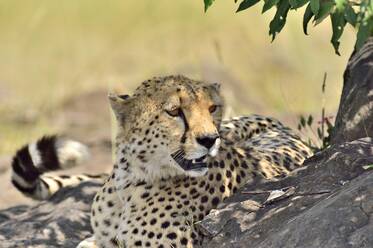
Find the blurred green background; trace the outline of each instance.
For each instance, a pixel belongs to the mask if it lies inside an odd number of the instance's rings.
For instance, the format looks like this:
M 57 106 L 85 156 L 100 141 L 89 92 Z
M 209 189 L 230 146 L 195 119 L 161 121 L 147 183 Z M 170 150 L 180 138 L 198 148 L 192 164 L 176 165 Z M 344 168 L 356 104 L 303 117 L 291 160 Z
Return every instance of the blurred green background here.
M 268 26 L 274 11 L 260 15 L 262 4 L 238 14 L 234 13 L 237 7 L 233 0 L 217 1 L 205 15 L 202 0 L 155 1 L 145 0 L 108 1 L 94 0 L 27 0 L 1 0 L 0 8 L 0 155 L 12 153 L 20 145 L 45 133 L 62 132 L 74 134 L 71 130 L 80 125 L 79 133 L 84 138 L 84 130 L 94 129 L 88 134 L 95 137 L 95 130 L 110 134 L 110 126 L 90 124 L 108 117 L 101 110 L 108 111 L 105 96 L 109 90 L 118 89 L 129 94 L 142 81 L 152 76 L 181 73 L 193 78 L 221 82 L 228 106 L 227 116 L 249 113 L 255 113 L 275 116 L 294 128 L 299 114 L 312 114 L 318 117 L 322 107 L 321 86 L 324 72 L 328 73 L 325 101 L 327 113 L 335 115 L 342 86 L 342 75 L 354 43 L 354 30 L 347 27 L 342 38 L 341 51 L 342 56 L 337 56 L 329 42 L 331 35 L 330 20 L 310 30 L 311 36 L 305 36 L 302 32 L 302 16 L 304 8 L 290 14 L 283 31 L 272 44 L 268 35 Z M 78 115 L 58 115 L 68 107 L 74 108 L 68 102 L 85 102 Z M 81 119 L 71 125 L 71 118 Z M 85 118 L 85 112 L 91 118 Z

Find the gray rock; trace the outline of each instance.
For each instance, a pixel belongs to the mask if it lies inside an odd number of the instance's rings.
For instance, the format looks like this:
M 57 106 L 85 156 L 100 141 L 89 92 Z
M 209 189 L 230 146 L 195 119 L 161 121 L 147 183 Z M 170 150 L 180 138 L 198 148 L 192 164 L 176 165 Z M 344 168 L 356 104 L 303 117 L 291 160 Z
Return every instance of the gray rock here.
M 335 127 L 331 136 L 331 144 L 341 143 L 358 139 L 364 137 L 373 137 L 373 37 L 370 37 L 364 46 L 358 52 L 354 52 L 349 60 L 347 67 L 344 74 L 344 83 L 339 108 L 335 123 Z
M 306 162 L 307 168 L 284 180 L 275 182 L 260 182 L 254 185 L 248 185 L 242 191 L 219 206 L 217 210 L 213 211 L 198 225 L 206 236 L 204 247 L 253 247 L 257 248 L 300 247 L 309 248 L 316 247 L 357 248 L 373 246 L 373 188 L 373 171 L 364 170 L 363 166 L 373 164 L 373 141 L 369 138 L 364 138 L 356 141 L 334 146 L 316 155 Z M 276 200 L 270 204 L 264 204 L 271 191 L 285 188 L 295 189 L 285 198 Z
M 0 247 L 4 248 L 33 247 L 37 248 L 56 247 L 75 247 L 83 239 L 91 235 L 92 231 L 89 220 L 90 216 L 90 207 L 93 197 L 100 187 L 97 183 L 86 182 L 74 188 L 66 188 L 61 190 L 48 201 L 38 203 L 34 206 L 29 206 L 23 205 L 10 208 L 0 211 Z

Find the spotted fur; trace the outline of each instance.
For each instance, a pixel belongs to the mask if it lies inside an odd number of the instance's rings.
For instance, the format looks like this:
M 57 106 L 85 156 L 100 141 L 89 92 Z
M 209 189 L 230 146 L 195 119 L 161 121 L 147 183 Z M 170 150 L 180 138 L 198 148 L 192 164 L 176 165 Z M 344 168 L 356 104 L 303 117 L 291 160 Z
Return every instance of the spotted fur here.
M 94 233 L 93 237 L 82 242 L 79 247 L 97 247 L 104 248 L 127 247 L 198 247 L 202 241 L 202 236 L 195 227 L 194 223 L 201 220 L 222 201 L 236 192 L 245 184 L 258 180 L 276 180 L 287 175 L 293 170 L 301 166 L 304 160 L 311 155 L 310 149 L 288 128 L 275 119 L 257 115 L 245 116 L 222 121 L 223 103 L 218 85 L 195 81 L 182 76 L 167 76 L 144 81 L 132 96 L 109 95 L 111 105 L 118 121 L 118 132 L 116 140 L 116 160 L 110 177 L 94 198 L 91 215 L 91 223 Z
M 275 119 L 257 115 L 245 116 L 222 121 L 223 104 L 219 85 L 192 80 L 182 76 L 157 77 L 144 82 L 135 90 L 134 96 L 109 94 L 110 102 L 118 124 L 118 130 L 115 147 L 116 158 L 113 170 L 101 189 L 96 195 L 92 205 L 91 220 L 94 236 L 81 242 L 78 248 L 155 247 L 159 248 L 178 247 L 198 247 L 202 241 L 202 236 L 195 227 L 195 222 L 199 221 L 222 201 L 236 192 L 244 185 L 259 180 L 276 180 L 287 175 L 293 170 L 301 166 L 304 160 L 312 154 L 309 148 L 288 128 Z M 88 175 L 71 176 L 47 176 L 46 172 L 73 166 L 86 157 L 87 149 L 81 144 L 74 141 L 69 141 L 52 136 L 43 138 L 35 143 L 23 147 L 15 155 L 12 164 L 13 171 L 12 182 L 23 193 L 36 199 L 46 199 L 62 187 L 77 184 L 81 181 L 95 179 Z

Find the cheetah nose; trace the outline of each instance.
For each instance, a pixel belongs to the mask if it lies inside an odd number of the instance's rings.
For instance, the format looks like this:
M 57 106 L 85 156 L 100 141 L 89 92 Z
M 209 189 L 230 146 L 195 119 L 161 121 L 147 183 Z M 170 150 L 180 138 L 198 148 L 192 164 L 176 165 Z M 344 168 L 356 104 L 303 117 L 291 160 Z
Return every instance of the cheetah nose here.
M 214 135 L 210 136 L 204 136 L 196 138 L 197 142 L 201 145 L 207 148 L 208 149 L 210 149 L 215 143 L 215 141 L 220 137 L 217 135 Z

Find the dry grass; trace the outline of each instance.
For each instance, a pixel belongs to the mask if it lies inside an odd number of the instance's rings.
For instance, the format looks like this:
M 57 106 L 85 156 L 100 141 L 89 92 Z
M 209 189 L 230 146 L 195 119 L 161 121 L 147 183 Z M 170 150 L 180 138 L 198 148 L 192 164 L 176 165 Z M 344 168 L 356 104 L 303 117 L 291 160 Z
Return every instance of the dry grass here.
M 107 90 L 119 87 L 124 91 L 131 92 L 140 81 L 155 75 L 183 73 L 192 77 L 222 82 L 225 94 L 235 114 L 253 112 L 289 118 L 292 125 L 296 124 L 296 115 L 300 113 L 318 113 L 321 107 L 321 83 L 324 71 L 328 72 L 327 95 L 327 112 L 334 112 L 337 107 L 345 64 L 353 46 L 353 30 L 347 29 L 342 42 L 341 57 L 336 56 L 330 44 L 329 22 L 311 30 L 311 37 L 304 36 L 301 29 L 301 16 L 303 9 L 289 17 L 287 26 L 272 45 L 268 34 L 268 24 L 273 12 L 260 15 L 260 6 L 236 15 L 233 1 L 217 1 L 207 14 L 203 13 L 203 0 L 156 1 L 140 0 L 113 1 L 85 0 L 78 1 L 70 0 L 61 1 L 45 0 L 5 0 L 0 2 L 0 154 L 9 154 L 19 145 L 42 134 L 58 131 L 58 127 L 51 126 L 49 114 L 60 110 L 63 101 L 97 89 Z

